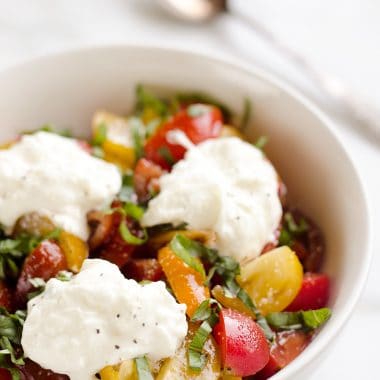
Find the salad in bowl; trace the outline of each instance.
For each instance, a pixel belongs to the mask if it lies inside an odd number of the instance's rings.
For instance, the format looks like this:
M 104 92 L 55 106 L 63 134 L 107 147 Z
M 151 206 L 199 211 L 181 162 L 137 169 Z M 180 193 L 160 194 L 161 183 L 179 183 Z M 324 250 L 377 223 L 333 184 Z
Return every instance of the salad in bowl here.
M 244 134 L 250 111 L 248 102 L 240 119 L 224 105 L 204 94 L 180 93 L 164 99 L 138 85 L 135 108 L 130 115 L 122 116 L 103 111 L 95 112 L 89 141 L 48 125 L 4 143 L 0 151 L 0 379 L 138 380 L 201 379 L 267 379 L 282 369 L 303 351 L 329 317 L 329 276 L 320 272 L 324 254 L 323 234 L 312 219 L 288 202 L 286 186 L 265 154 L 266 136 L 249 143 Z

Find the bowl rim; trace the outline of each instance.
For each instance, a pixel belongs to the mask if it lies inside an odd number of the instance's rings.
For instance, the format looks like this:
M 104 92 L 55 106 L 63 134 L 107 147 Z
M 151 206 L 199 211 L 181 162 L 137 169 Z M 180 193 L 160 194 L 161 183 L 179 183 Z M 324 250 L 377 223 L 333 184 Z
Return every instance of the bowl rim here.
M 64 59 L 74 55 L 98 53 L 110 54 L 114 51 L 126 50 L 144 52 L 151 54 L 167 54 L 198 59 L 205 63 L 209 63 L 225 67 L 232 70 L 243 72 L 247 75 L 255 77 L 280 90 L 292 98 L 307 110 L 320 121 L 321 127 L 325 129 L 342 156 L 351 172 L 351 176 L 357 184 L 364 206 L 363 215 L 365 219 L 364 230 L 366 234 L 363 238 L 362 263 L 360 270 L 356 272 L 356 286 L 354 291 L 344 304 L 339 312 L 330 323 L 334 323 L 329 328 L 331 334 L 323 334 L 317 344 L 312 344 L 295 360 L 270 379 L 277 380 L 291 379 L 299 374 L 303 368 L 308 366 L 314 358 L 321 355 L 322 351 L 338 334 L 350 318 L 364 288 L 368 275 L 373 254 L 372 243 L 373 236 L 372 229 L 372 219 L 369 210 L 369 197 L 360 174 L 348 152 L 339 138 L 332 119 L 313 102 L 299 90 L 274 74 L 262 68 L 233 56 L 225 54 L 219 54 L 214 51 L 210 52 L 194 51 L 189 48 L 179 47 L 165 44 L 131 43 L 122 43 L 91 44 L 83 46 L 65 49 L 61 51 L 41 54 L 5 67 L 0 70 L 0 77 L 10 75 L 12 71 L 22 70 L 33 65 L 46 64 L 49 60 Z

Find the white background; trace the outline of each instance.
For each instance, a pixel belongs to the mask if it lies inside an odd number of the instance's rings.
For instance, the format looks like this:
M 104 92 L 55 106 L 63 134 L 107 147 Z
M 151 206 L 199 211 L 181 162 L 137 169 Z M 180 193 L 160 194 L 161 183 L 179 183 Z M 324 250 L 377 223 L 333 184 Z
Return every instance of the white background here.
M 325 98 L 285 59 L 276 53 L 254 33 L 239 23 L 238 19 L 227 15 L 222 16 L 207 25 L 189 25 L 172 19 L 154 5 L 154 0 L 0 0 L 0 69 L 35 56 L 81 46 L 110 43 L 145 43 L 167 46 L 178 46 L 194 50 L 241 59 L 269 69 L 311 96 L 322 106 L 326 106 Z M 380 107 L 380 0 L 375 0 L 233 0 L 232 8 L 251 14 L 326 71 L 343 79 L 358 95 Z M 341 121 L 337 121 L 337 131 L 362 176 L 369 197 L 374 235 L 373 243 L 374 259 L 367 287 L 350 321 L 319 370 L 309 375 L 307 379 L 378 379 L 378 345 L 380 335 L 380 233 L 377 229 L 380 223 L 380 149 L 368 140 L 361 138 Z M 7 96 L 2 91 L 0 96 Z

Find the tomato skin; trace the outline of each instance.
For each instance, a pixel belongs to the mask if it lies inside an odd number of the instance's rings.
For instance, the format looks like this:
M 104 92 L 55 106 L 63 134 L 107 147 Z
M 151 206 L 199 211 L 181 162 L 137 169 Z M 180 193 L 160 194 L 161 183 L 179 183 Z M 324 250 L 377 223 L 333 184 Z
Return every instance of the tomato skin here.
M 224 368 L 230 369 L 231 373 L 236 376 L 249 376 L 253 375 L 262 369 L 267 363 L 269 359 L 269 346 L 262 329 L 251 318 L 232 309 L 222 309 L 219 315 L 219 322 L 214 328 L 213 334 L 220 348 L 222 361 Z
M 127 278 L 131 278 L 137 281 L 157 281 L 161 279 L 163 275 L 162 269 L 157 259 L 151 258 L 146 259 L 133 259 L 127 263 L 127 265 L 122 269 L 123 273 Z
M 11 292 L 7 285 L 2 281 L 0 279 L 0 307 L 3 307 L 8 310 L 11 310 L 12 306 L 12 301 Z M 1 376 L 0 378 L 1 380 Z
M 12 377 L 8 370 L 1 368 L 0 369 L 0 379 L 3 380 L 12 380 Z
M 50 370 L 45 369 L 29 359 L 25 359 L 25 365 L 18 367 L 22 374 L 22 379 L 25 380 L 69 380 L 69 377 L 66 375 L 57 374 Z M 2 380 L 1 375 L 0 378 Z
M 221 111 L 216 107 L 208 105 L 201 105 L 193 104 L 180 111 L 167 122 L 146 142 L 144 149 L 146 158 L 166 169 L 170 169 L 171 165 L 167 162 L 160 152 L 162 148 L 167 149 L 175 162 L 183 158 L 186 149 L 179 145 L 169 143 L 166 138 L 167 132 L 177 129 L 183 131 L 193 144 L 198 144 L 203 141 L 210 138 L 215 138 L 220 135 L 222 128 L 223 120 Z M 204 106 L 206 111 L 194 116 L 190 116 L 189 108 L 195 106 Z
M 137 163 L 134 170 L 133 183 L 136 193 L 140 202 L 143 202 L 149 199 L 151 193 L 159 190 L 158 179 L 164 172 L 161 167 L 150 161 L 142 157 Z
M 64 253 L 63 252 L 57 243 L 51 240 L 45 240 L 40 243 L 29 255 L 25 260 L 17 283 L 16 292 L 17 301 L 22 304 L 26 302 L 27 294 L 34 288 L 29 279 L 39 277 L 46 281 L 55 276 L 61 271 L 67 269 L 67 265 Z
M 307 272 L 309 273 L 305 273 L 300 290 L 293 302 L 287 307 L 286 311 L 294 311 L 307 310 L 318 309 L 326 306 L 329 298 L 329 292 L 330 284 L 329 277 L 325 274 Z
M 128 243 L 124 240 L 119 231 L 119 226 L 123 219 L 122 215 L 115 211 L 112 215 L 112 225 L 108 235 L 103 243 L 97 252 L 97 256 L 102 259 L 109 261 L 115 264 L 121 269 L 131 258 L 136 248 L 136 246 Z M 133 222 L 126 218 L 126 222 L 130 231 L 134 231 L 132 223 Z
M 120 223 L 125 221 L 130 231 L 135 235 L 141 237 L 142 231 L 138 224 L 131 219 L 123 216 L 120 212 L 116 211 L 110 214 L 99 211 L 91 211 L 87 216 L 89 227 L 90 225 L 91 233 L 88 242 L 90 250 L 90 257 L 97 257 L 112 262 L 120 268 L 124 267 L 131 258 L 137 246 L 130 244 L 124 240 L 119 231 Z M 114 201 L 111 206 L 113 208 L 121 207 L 121 203 Z
M 92 152 L 92 148 L 90 144 L 85 140 L 78 139 L 77 142 L 78 144 L 86 153 L 91 154 Z
M 266 366 L 259 372 L 255 375 L 255 380 L 266 380 L 287 365 L 293 360 L 306 348 L 310 341 L 310 336 L 301 331 L 285 331 L 277 333 L 275 342 L 271 347 L 269 360 Z

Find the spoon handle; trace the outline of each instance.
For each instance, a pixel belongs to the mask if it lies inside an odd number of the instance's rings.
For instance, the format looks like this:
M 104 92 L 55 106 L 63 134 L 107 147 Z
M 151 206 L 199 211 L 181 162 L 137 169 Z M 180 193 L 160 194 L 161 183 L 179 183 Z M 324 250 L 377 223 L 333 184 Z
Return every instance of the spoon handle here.
M 355 95 L 355 91 L 351 90 L 343 83 L 338 79 L 329 75 L 318 68 L 303 55 L 280 39 L 275 34 L 254 18 L 241 12 L 233 11 L 234 14 L 250 28 L 251 28 L 276 49 L 284 55 L 301 69 L 312 81 L 335 107 L 338 107 L 341 112 L 350 120 L 358 131 L 380 144 L 380 111 L 370 104 L 360 99 Z

